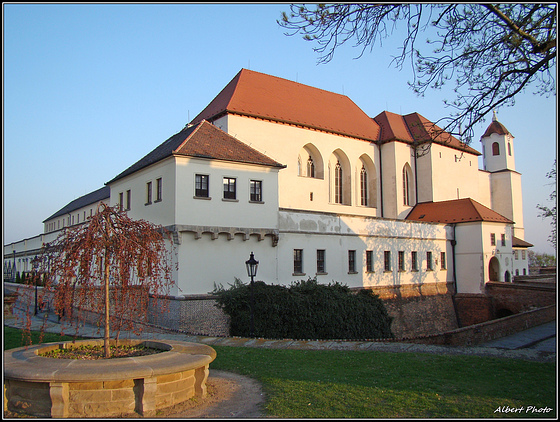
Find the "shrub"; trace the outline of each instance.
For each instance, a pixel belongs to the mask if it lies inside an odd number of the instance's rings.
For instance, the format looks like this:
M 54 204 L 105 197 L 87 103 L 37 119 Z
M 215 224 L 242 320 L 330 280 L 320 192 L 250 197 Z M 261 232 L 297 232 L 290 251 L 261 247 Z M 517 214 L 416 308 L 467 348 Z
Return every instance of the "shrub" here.
M 326 285 L 317 283 L 316 279 L 311 279 L 293 282 L 290 286 L 268 285 L 261 281 L 254 282 L 254 323 L 256 336 L 268 338 L 316 339 L 360 339 L 393 338 L 390 327 L 392 320 L 379 297 L 368 290 L 353 292 L 345 285 L 335 282 Z M 217 306 L 230 316 L 230 334 L 234 336 L 250 336 L 251 300 L 251 287 L 237 279 L 229 288 L 215 287 L 214 293 L 217 297 Z

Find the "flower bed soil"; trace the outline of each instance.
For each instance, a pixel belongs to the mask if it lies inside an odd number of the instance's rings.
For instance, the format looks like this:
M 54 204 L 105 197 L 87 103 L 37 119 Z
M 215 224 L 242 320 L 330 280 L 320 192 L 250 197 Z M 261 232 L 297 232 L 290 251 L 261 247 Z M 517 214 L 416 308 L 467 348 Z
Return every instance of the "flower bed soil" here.
M 165 350 L 151 348 L 143 346 L 110 346 L 110 357 L 106 358 L 103 346 L 80 346 L 63 349 L 56 349 L 40 354 L 40 356 L 52 358 L 65 359 L 95 360 L 100 359 L 107 359 L 145 356 L 163 352 Z

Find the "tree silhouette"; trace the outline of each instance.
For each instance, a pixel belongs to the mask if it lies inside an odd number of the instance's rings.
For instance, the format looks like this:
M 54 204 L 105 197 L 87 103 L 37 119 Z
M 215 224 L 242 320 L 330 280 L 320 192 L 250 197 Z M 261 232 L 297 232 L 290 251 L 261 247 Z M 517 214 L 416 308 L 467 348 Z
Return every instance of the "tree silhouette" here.
M 314 50 L 320 54 L 319 63 L 328 63 L 338 47 L 352 40 L 362 48 L 360 56 L 369 48 L 389 37 L 400 37 L 402 44 L 392 61 L 399 70 L 410 59 L 414 80 L 408 85 L 421 96 L 427 89 L 438 89 L 448 83 L 454 84 L 455 100 L 444 103 L 456 111 L 445 122 L 443 129 L 455 135 L 462 135 L 468 144 L 473 134 L 473 126 L 488 113 L 502 105 L 513 105 L 515 96 L 527 87 L 535 88 L 541 94 L 554 95 L 556 90 L 555 66 L 556 62 L 556 3 L 542 4 L 521 3 L 503 4 L 450 3 L 400 4 L 361 4 L 340 3 L 312 5 L 302 4 L 290 5 L 290 13 L 284 13 L 278 24 L 289 31 L 287 35 L 302 34 L 303 38 L 318 45 Z M 426 44 L 419 42 L 425 35 Z
M 171 258 L 172 248 L 168 248 L 167 244 L 173 244 L 170 234 L 161 227 L 143 220 L 133 220 L 124 212 L 101 203 L 95 214 L 83 224 L 66 228 L 53 243 L 43 245 L 42 253 L 36 260 L 38 274 L 46 274 L 42 295 L 39 300 L 43 307 L 50 300 L 55 313 L 60 318 L 67 316 L 71 324 L 78 324 L 85 319 L 88 312 L 99 315 L 98 325 L 103 327 L 105 358 L 110 356 L 109 340 L 111 326 L 116 333 L 117 341 L 121 329 L 130 329 L 137 333 L 143 329 L 141 324 L 134 324 L 146 320 L 150 296 L 160 297 L 168 294 L 173 284 Z M 162 308 L 166 301 L 157 301 Z M 73 309 L 79 310 L 73 315 Z

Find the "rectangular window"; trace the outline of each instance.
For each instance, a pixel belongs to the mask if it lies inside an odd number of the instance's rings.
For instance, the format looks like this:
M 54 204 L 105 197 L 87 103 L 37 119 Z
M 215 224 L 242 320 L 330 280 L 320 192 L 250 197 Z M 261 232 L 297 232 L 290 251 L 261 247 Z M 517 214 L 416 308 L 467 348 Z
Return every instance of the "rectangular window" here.
M 391 252 L 389 251 L 384 251 L 384 271 L 391 271 Z
M 432 252 L 428 251 L 426 254 L 426 265 L 427 265 L 426 269 L 429 270 L 433 270 L 432 256 Z
M 518 252 L 519 251 L 514 251 L 514 256 L 516 261 L 517 260 L 519 259 Z
M 209 196 L 209 177 L 208 175 L 196 174 L 195 177 L 195 197 L 206 198 L 210 197 Z
M 366 271 L 369 272 L 374 272 L 374 266 L 373 255 L 373 251 L 369 250 L 367 251 L 366 252 Z
M 236 179 L 234 178 L 224 177 L 223 180 L 223 186 L 224 192 L 223 197 L 224 199 L 228 199 L 235 200 L 236 198 Z
M 317 273 L 320 274 L 326 274 L 325 257 L 326 255 L 325 250 L 317 250 Z
M 398 251 L 398 271 L 405 271 L 404 255 L 404 251 Z
M 262 202 L 262 181 L 255 180 L 251 180 L 250 183 L 250 201 L 253 202 Z
M 355 261 L 356 255 L 356 251 L 354 250 L 349 250 L 348 253 L 348 272 L 351 273 L 355 273 L 356 271 L 356 265 Z
M 524 249 L 522 252 L 522 260 L 526 260 L 526 252 Z
M 447 269 L 446 262 L 446 256 L 445 252 L 441 252 L 440 258 L 441 260 L 441 269 Z
M 294 265 L 294 274 L 303 274 L 303 250 L 301 249 L 294 249 L 294 259 L 293 257 Z
M 414 271 L 418 271 L 418 264 L 417 251 L 412 251 L 411 254 L 411 270 Z
M 494 246 L 496 245 L 496 240 L 495 233 L 491 233 L 490 235 L 491 239 L 491 245 Z
M 130 210 L 131 208 L 131 190 L 127 190 L 126 193 L 126 210 Z
M 162 178 L 158 178 L 157 180 L 156 178 L 156 202 L 158 202 L 162 201 Z
M 123 211 L 124 207 L 124 193 L 122 192 L 120 193 L 119 194 L 119 211 Z
M 506 246 L 506 239 L 505 234 L 501 234 L 501 244 L 502 246 Z
M 152 183 L 151 181 L 146 183 L 146 204 L 144 205 L 148 205 L 152 203 Z

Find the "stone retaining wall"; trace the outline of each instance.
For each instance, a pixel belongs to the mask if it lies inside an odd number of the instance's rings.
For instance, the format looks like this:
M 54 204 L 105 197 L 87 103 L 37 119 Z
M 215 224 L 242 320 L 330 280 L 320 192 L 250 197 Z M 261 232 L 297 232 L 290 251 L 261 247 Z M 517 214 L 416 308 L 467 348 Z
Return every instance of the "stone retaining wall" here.
M 103 360 L 85 360 L 59 359 L 39 356 L 44 352 L 57 348 L 74 347 L 81 345 L 102 345 L 104 340 L 86 340 L 74 342 L 52 343 L 4 351 L 4 407 L 9 410 L 23 412 L 33 416 L 58 418 L 115 417 L 138 414 L 143 416 L 154 417 L 157 410 L 175 405 L 195 396 L 202 397 L 206 396 L 206 383 L 209 365 L 216 356 L 215 350 L 206 345 L 166 340 L 157 341 L 121 340 L 119 344 L 130 345 L 143 344 L 147 347 L 163 349 L 161 353 L 140 357 Z
M 556 320 L 556 304 L 541 308 L 516 314 L 506 317 L 477 324 L 443 333 L 412 338 L 398 339 L 394 341 L 423 344 L 460 346 L 473 346 L 510 335 L 524 330 Z

